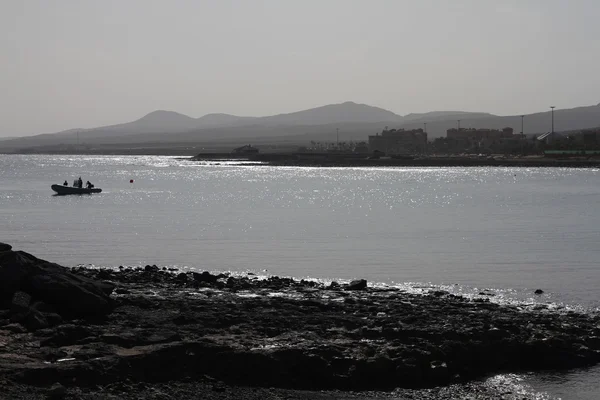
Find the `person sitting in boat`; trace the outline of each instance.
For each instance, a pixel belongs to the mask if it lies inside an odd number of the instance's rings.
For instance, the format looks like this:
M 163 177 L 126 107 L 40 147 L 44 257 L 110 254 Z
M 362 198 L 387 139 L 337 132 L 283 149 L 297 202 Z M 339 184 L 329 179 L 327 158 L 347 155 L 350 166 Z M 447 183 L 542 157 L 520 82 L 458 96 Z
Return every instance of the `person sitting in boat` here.
M 83 183 L 81 177 L 79 177 L 77 183 L 77 187 L 81 189 L 83 187 Z
M 87 181 L 86 184 L 87 189 L 91 189 L 95 187 L 94 186 L 90 181 Z
M 65 180 L 63 184 L 63 186 L 68 186 L 68 182 Z

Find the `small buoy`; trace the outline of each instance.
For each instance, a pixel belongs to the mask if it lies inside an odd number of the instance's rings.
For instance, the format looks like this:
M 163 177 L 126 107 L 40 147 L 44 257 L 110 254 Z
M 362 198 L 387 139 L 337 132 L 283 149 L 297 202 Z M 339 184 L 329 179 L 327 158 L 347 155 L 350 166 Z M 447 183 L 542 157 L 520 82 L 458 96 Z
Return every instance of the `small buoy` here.
M 135 181 L 132 179 L 130 179 L 130 183 L 133 183 Z

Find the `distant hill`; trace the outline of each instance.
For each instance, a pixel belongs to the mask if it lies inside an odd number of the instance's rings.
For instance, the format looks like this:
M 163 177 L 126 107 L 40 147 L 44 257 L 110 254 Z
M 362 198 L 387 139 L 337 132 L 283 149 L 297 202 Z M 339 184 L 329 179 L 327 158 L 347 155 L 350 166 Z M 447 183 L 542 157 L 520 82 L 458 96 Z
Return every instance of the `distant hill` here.
M 518 133 L 521 129 L 521 116 L 499 116 L 481 112 L 440 111 L 402 116 L 381 108 L 350 102 L 345 102 L 284 114 L 262 117 L 245 117 L 216 113 L 194 118 L 172 111 L 154 111 L 135 121 L 114 125 L 89 129 L 73 129 L 57 133 L 10 139 L 0 141 L 0 151 L 9 152 L 60 146 L 73 146 L 79 143 L 92 146 L 103 145 L 130 146 L 141 143 L 197 143 L 222 141 L 246 143 L 255 140 L 267 141 L 275 138 L 297 140 L 300 144 L 315 140 L 336 140 L 336 128 L 340 133 L 340 140 L 367 140 L 368 136 L 380 131 L 385 127 L 410 129 L 423 128 L 426 122 L 429 138 L 445 136 L 446 130 L 456 126 L 459 119 L 462 128 L 498 128 L 511 127 Z M 569 131 L 600 126 L 600 105 L 555 110 L 555 131 Z M 548 132 L 551 128 L 551 117 L 548 111 L 526 115 L 524 119 L 524 130 L 527 134 Z
M 228 114 L 216 113 L 211 113 L 213 114 L 208 114 L 197 119 L 195 129 L 204 128 L 226 126 L 236 126 L 248 124 L 252 124 L 258 118 L 254 117 L 242 117 Z
M 96 130 L 103 131 L 113 131 L 122 134 L 138 133 L 179 132 L 194 129 L 198 126 L 197 120 L 186 115 L 171 111 L 158 110 L 148 114 L 141 118 L 135 121 L 127 123 L 86 130 L 88 133 Z
M 486 116 L 470 115 L 454 115 L 453 118 L 446 118 L 440 119 L 427 123 L 427 129 L 430 137 L 445 136 L 447 129 L 457 127 L 458 123 L 457 120 L 460 119 L 460 126 L 464 128 L 483 128 L 500 129 L 506 127 L 512 127 L 516 133 L 521 131 L 521 115 L 505 116 L 500 116 L 490 115 Z M 578 130 L 600 126 L 600 105 L 596 105 L 567 109 L 558 109 L 554 111 L 555 132 Z M 539 134 L 552 131 L 552 122 L 551 111 L 542 112 L 525 115 L 523 119 L 523 126 L 525 134 Z M 406 129 L 422 128 L 425 119 L 408 121 L 402 126 Z
M 73 129 L 53 134 L 44 134 L 4 141 L 0 147 L 18 148 L 36 146 L 84 143 L 90 144 L 101 143 L 130 143 L 142 141 L 179 141 L 184 137 L 188 140 L 200 140 L 217 135 L 217 138 L 244 137 L 262 132 L 268 136 L 283 133 L 272 129 L 278 127 L 286 130 L 286 127 L 311 126 L 351 123 L 379 123 L 383 126 L 388 123 L 401 123 L 402 117 L 390 111 L 368 105 L 351 102 L 340 103 L 284 114 L 262 117 L 244 117 L 226 114 L 208 114 L 199 118 L 193 118 L 176 112 L 162 110 L 154 111 L 135 121 L 90 129 Z
M 334 123 L 363 122 L 361 123 L 382 122 L 402 122 L 402 117 L 390 111 L 384 109 L 363 104 L 359 104 L 352 102 L 346 102 L 339 104 L 334 104 L 291 113 L 259 118 L 254 121 L 257 124 L 261 124 L 270 126 L 275 125 L 321 125 Z

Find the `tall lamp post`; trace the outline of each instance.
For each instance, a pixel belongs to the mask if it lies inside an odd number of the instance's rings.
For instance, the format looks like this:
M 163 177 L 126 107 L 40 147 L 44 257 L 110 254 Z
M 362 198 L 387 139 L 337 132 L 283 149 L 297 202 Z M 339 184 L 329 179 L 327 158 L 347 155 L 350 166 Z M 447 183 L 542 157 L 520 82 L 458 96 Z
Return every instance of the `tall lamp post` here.
M 521 135 L 524 135 L 524 115 L 521 115 Z
M 524 155 L 524 142 L 525 138 L 524 131 L 524 115 L 521 115 L 521 140 L 520 138 L 521 146 L 521 152 L 520 150 L 521 155 Z
M 339 151 L 339 128 L 336 128 L 336 145 Z
M 552 135 L 553 138 L 554 134 L 554 112 L 555 106 L 550 106 L 551 110 L 552 129 L 551 131 Z
M 460 120 L 457 120 L 458 131 L 460 131 L 460 121 L 462 120 L 458 119 Z
M 427 137 L 427 124 L 425 121 L 424 126 L 425 139 L 424 148 L 424 153 L 427 154 L 427 148 L 428 144 Z

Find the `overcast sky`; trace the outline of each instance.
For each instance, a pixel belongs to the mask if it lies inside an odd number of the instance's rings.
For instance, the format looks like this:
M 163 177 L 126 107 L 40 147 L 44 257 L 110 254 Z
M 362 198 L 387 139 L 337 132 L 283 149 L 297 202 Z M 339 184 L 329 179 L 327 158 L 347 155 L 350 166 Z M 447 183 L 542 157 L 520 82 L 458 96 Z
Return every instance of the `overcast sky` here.
M 232 0 L 1 0 L 0 5 L 0 136 L 14 136 L 98 126 L 131 121 L 157 109 L 173 110 L 195 117 L 214 112 L 259 116 L 295 111 L 322 105 L 350 101 L 382 107 L 400 114 L 438 110 L 484 111 L 504 115 L 541 111 L 552 105 L 563 108 L 600 103 L 600 0 L 274 0 L 270 1 Z

